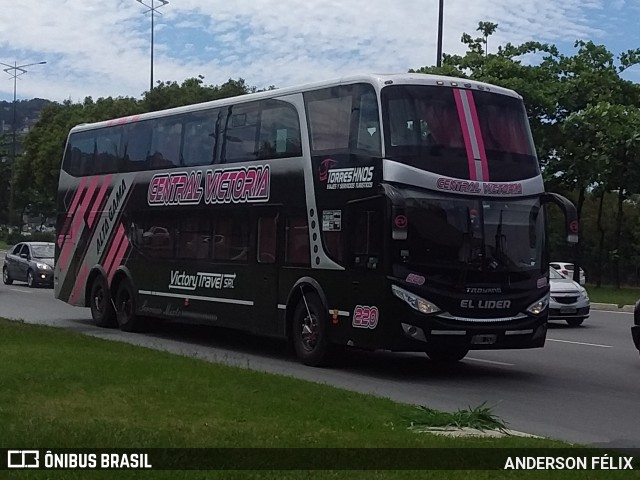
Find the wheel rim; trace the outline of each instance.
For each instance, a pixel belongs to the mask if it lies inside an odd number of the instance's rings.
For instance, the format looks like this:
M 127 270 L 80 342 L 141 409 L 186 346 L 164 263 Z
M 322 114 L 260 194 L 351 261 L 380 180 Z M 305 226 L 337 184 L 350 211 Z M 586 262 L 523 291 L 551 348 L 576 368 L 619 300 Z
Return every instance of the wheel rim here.
M 105 297 L 103 288 L 98 287 L 94 293 L 93 301 L 93 305 L 96 312 L 101 316 L 104 312 L 104 307 Z
M 318 342 L 318 321 L 316 316 L 312 313 L 308 313 L 302 320 L 301 331 L 301 338 L 303 347 L 308 351 L 312 351 L 316 346 Z
M 30 272 L 29 271 L 27 278 L 28 287 L 33 285 L 33 274 Z
M 6 268 L 4 268 L 3 271 L 3 280 L 5 283 L 7 282 L 9 277 L 8 278 L 8 273 Z
M 130 318 L 132 309 L 132 304 L 131 297 L 128 291 L 124 290 L 120 296 L 120 312 L 125 319 Z

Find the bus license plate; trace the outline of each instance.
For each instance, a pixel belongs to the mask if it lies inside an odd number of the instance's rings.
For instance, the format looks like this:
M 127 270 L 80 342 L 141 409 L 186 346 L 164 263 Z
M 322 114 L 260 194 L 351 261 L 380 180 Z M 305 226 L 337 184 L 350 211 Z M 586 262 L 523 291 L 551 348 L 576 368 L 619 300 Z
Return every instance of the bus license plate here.
M 474 335 L 472 338 L 471 343 L 475 345 L 488 345 L 496 343 L 497 339 L 497 335 L 493 334 L 477 334 L 479 335 Z

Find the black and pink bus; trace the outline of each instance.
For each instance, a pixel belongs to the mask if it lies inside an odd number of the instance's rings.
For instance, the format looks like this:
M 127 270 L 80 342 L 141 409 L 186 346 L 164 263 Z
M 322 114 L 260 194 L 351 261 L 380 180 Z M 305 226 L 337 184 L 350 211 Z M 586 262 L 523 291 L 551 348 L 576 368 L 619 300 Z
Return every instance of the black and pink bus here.
M 73 305 L 89 306 L 96 325 L 141 331 L 151 322 L 169 319 L 203 323 L 289 339 L 302 362 L 311 365 L 326 364 L 337 346 L 425 352 L 435 361 L 457 361 L 471 349 L 508 349 L 541 347 L 545 344 L 549 291 L 545 203 L 553 202 L 565 212 L 567 241 L 577 241 L 576 209 L 564 198 L 545 191 L 522 99 L 514 91 L 469 80 L 414 74 L 358 76 L 265 92 L 74 127 L 69 135 L 59 180 L 55 283 L 55 297 Z

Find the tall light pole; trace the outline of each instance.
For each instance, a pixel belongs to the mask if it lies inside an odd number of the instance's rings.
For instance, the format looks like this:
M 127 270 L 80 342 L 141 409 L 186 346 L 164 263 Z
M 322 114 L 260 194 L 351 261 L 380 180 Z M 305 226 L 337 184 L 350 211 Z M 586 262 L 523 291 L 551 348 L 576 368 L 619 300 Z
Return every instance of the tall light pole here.
M 13 214 L 14 192 L 14 171 L 16 159 L 16 147 L 17 117 L 16 111 L 17 103 L 17 79 L 28 72 L 25 67 L 46 64 L 46 61 L 18 65 L 15 60 L 13 65 L 0 62 L 0 65 L 7 67 L 3 69 L 13 80 L 13 106 L 12 145 L 12 157 L 10 185 L 9 210 L 9 225 L 13 226 Z
M 438 27 L 437 50 L 437 62 L 436 66 L 441 68 L 442 62 L 442 48 L 443 26 L 443 18 L 444 0 L 439 0 L 439 14 Z
M 154 54 L 154 15 L 156 12 L 160 15 L 162 14 L 156 11 L 160 8 L 168 4 L 170 2 L 167 0 L 158 0 L 159 4 L 157 5 L 155 4 L 155 0 L 151 0 L 151 5 L 146 4 L 143 0 L 135 0 L 139 3 L 148 8 L 149 9 L 143 12 L 145 14 L 151 11 L 151 50 L 150 73 L 150 90 L 154 89 L 153 88 L 153 84 Z

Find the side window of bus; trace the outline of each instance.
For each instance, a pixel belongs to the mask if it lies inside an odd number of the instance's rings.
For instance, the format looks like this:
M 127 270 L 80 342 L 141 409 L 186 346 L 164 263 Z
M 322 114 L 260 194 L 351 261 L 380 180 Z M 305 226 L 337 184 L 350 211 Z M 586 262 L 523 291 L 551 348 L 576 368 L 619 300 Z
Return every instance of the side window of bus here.
M 334 87 L 327 91 L 330 95 L 316 100 L 307 101 L 307 112 L 309 123 L 311 147 L 312 151 L 327 151 L 348 150 L 352 102 L 352 95 L 341 95 L 340 87 Z
M 131 229 L 132 242 L 148 256 L 155 258 L 174 258 L 174 243 L 176 233 L 169 220 L 160 218 L 145 218 L 138 222 L 132 222 Z
M 372 86 L 367 84 L 355 84 L 324 89 L 305 93 L 304 97 L 309 126 L 309 131 L 312 153 L 354 153 L 358 151 L 379 156 L 381 152 L 381 140 L 377 96 Z
M 227 163 L 251 161 L 258 159 L 258 151 L 256 147 L 259 113 L 259 102 L 255 102 L 244 105 L 228 106 L 225 124 L 225 132 L 224 137 L 222 162 Z
M 380 126 L 376 94 L 372 89 L 362 94 L 359 99 L 359 105 L 355 113 L 357 117 L 356 121 L 358 126 L 355 148 L 376 155 L 381 155 L 381 145 Z
M 381 211 L 366 208 L 356 207 L 352 212 L 352 219 L 348 222 L 351 227 L 350 242 L 350 249 L 352 265 L 357 268 L 377 269 L 381 259 L 383 237 L 382 216 Z
M 299 119 L 295 107 L 284 102 L 274 100 L 265 102 L 262 110 L 260 122 L 260 131 L 257 158 L 262 159 L 302 156 Z
M 151 135 L 152 131 L 150 121 L 136 123 L 126 126 L 126 146 L 124 150 L 123 166 L 122 171 L 128 172 L 144 170 L 148 169 L 148 163 L 151 147 Z
M 210 257 L 212 235 L 210 222 L 208 218 L 194 217 L 188 217 L 180 220 L 176 238 L 176 257 L 188 259 L 206 259 Z
M 93 168 L 95 147 L 95 142 L 93 132 L 81 132 L 72 134 L 69 140 L 64 160 L 64 170 L 68 173 L 75 176 L 81 176 L 90 174 Z
M 104 129 L 96 133 L 96 150 L 94 174 L 101 174 L 114 173 L 118 172 L 122 137 L 122 127 L 114 127 L 116 128 Z
M 246 262 L 248 258 L 249 237 L 248 232 L 248 214 L 243 213 L 232 217 L 220 217 L 216 220 L 213 235 L 213 259 L 220 260 Z
M 286 222 L 285 249 L 285 262 L 290 264 L 299 265 L 309 265 L 310 261 L 310 242 L 309 237 L 308 222 L 306 217 L 289 217 Z
M 184 142 L 182 152 L 182 165 L 186 166 L 207 165 L 214 163 L 218 142 L 218 136 L 220 121 L 219 119 L 220 111 L 214 110 L 215 111 L 196 112 L 188 114 L 184 117 Z
M 259 218 L 258 223 L 258 230 L 257 239 L 258 237 L 257 260 L 260 263 L 276 263 L 277 248 L 277 215 L 271 215 L 269 216 L 264 216 Z
M 155 124 L 152 131 L 151 146 L 149 156 L 149 169 L 158 169 L 169 168 L 180 165 L 180 151 L 182 135 L 182 124 L 180 120 L 174 117 L 167 119 L 153 121 Z

